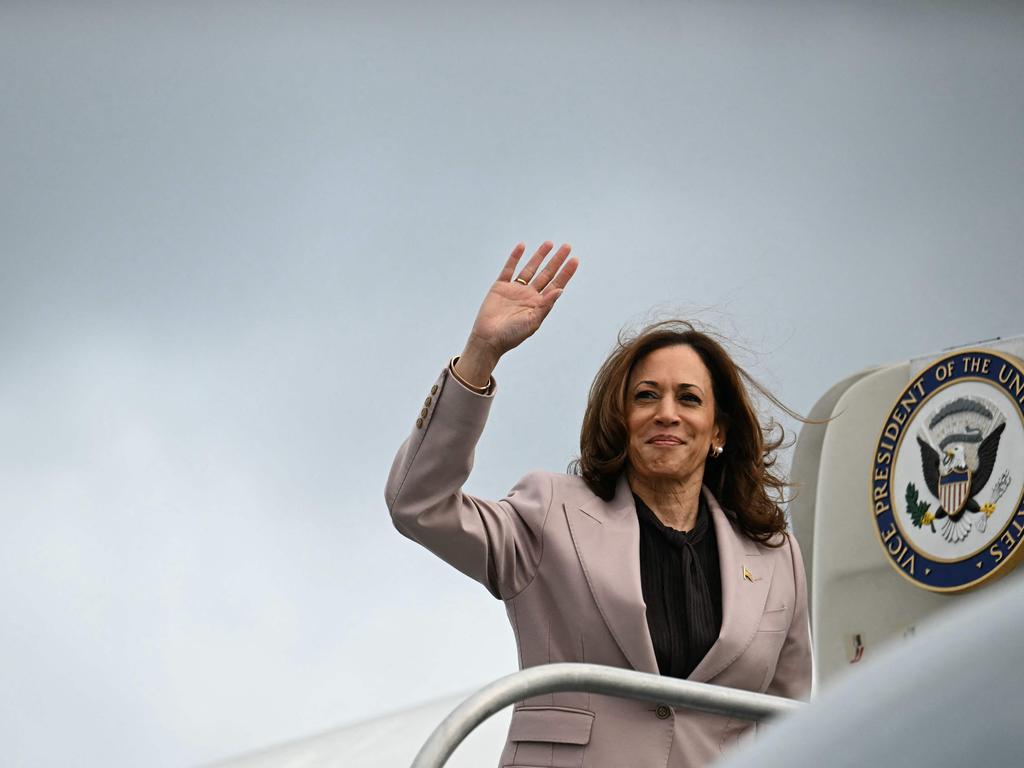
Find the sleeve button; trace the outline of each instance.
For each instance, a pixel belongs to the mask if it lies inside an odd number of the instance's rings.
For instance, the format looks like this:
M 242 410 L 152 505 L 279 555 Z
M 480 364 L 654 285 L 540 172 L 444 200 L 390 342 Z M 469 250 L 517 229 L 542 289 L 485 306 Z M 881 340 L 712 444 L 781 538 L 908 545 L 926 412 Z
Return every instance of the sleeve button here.
M 665 705 L 659 705 L 655 711 L 657 717 L 662 720 L 667 719 L 671 715 L 671 711 L 669 707 Z
M 428 412 L 427 408 L 423 408 L 420 413 L 420 417 L 421 419 L 426 417 L 428 413 Z
M 431 405 L 432 401 L 432 397 L 428 396 L 424 401 L 424 405 L 428 407 Z
M 431 391 L 431 395 L 436 395 L 438 390 L 438 384 L 437 386 L 436 384 L 432 386 Z
M 419 417 L 416 421 L 416 425 L 417 429 L 422 428 L 423 423 L 423 419 Z

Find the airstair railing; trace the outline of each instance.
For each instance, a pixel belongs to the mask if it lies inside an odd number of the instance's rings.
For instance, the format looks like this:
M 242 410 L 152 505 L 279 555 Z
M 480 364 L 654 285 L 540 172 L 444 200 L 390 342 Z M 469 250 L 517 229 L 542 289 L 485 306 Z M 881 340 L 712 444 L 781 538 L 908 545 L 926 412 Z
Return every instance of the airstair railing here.
M 532 667 L 496 680 L 470 696 L 444 719 L 429 737 L 413 761 L 412 768 L 441 768 L 457 747 L 475 727 L 492 715 L 515 702 L 543 694 L 572 691 L 609 695 L 681 707 L 750 720 L 763 720 L 795 711 L 803 705 L 799 702 L 779 697 L 619 668 L 579 663 L 559 663 Z

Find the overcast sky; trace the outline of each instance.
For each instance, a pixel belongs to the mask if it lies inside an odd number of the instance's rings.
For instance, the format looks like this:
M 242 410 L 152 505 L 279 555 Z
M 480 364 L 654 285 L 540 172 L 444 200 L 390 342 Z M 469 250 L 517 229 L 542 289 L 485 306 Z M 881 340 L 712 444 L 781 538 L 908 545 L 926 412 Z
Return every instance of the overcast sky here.
M 1024 227 L 1024 6 L 1015 3 L 467 2 L 56 3 L 0 2 L 0 605 L 0 762 L 11 766 L 185 766 L 220 758 L 474 687 L 515 668 L 516 655 L 501 603 L 393 531 L 382 500 L 387 471 L 438 371 L 461 346 L 483 294 L 515 242 L 569 241 L 582 267 L 541 333 L 501 362 L 498 394 L 469 489 L 499 497 L 530 468 L 562 469 L 574 455 L 587 387 L 620 327 L 659 313 L 695 314 L 743 344 L 740 358 L 789 404 L 806 411 L 833 382 L 862 368 L 992 336 L 1020 334 Z

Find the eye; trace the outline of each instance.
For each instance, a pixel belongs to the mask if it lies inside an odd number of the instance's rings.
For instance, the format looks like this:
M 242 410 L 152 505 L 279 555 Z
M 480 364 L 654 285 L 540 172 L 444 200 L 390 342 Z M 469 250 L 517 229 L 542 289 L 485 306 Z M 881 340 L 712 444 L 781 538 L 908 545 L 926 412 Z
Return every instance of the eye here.
M 699 396 L 691 392 L 685 392 L 681 394 L 679 399 L 684 402 L 688 402 L 693 404 L 700 405 L 702 401 Z
M 657 399 L 657 393 L 651 390 L 641 390 L 635 394 L 635 400 L 648 400 Z

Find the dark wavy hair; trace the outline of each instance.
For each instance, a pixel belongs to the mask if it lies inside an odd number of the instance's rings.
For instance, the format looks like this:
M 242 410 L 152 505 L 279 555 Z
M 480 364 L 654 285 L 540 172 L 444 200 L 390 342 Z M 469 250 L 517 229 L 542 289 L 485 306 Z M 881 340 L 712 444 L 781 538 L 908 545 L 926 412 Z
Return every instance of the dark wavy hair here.
M 668 320 L 648 325 L 635 334 L 621 333 L 616 346 L 600 368 L 591 387 L 581 432 L 579 457 L 570 464 L 569 473 L 580 476 L 594 493 L 607 501 L 613 497 L 618 479 L 627 466 L 626 388 L 633 369 L 640 360 L 657 349 L 678 345 L 688 345 L 698 354 L 710 373 L 718 424 L 728 432 L 727 448 L 720 458 L 706 460 L 703 479 L 724 509 L 731 511 L 745 536 L 771 546 L 781 546 L 786 526 L 785 516 L 780 506 L 790 485 L 775 469 L 776 452 L 786 439 L 783 428 L 771 418 L 763 426 L 748 392 L 749 386 L 798 421 L 807 421 L 787 407 L 736 363 L 715 335 L 697 329 L 690 321 Z

